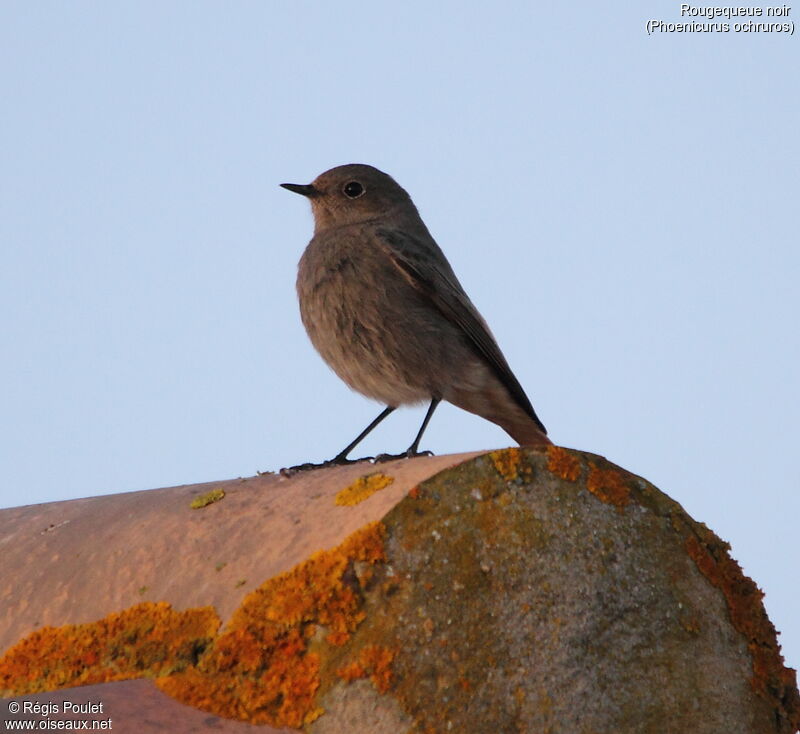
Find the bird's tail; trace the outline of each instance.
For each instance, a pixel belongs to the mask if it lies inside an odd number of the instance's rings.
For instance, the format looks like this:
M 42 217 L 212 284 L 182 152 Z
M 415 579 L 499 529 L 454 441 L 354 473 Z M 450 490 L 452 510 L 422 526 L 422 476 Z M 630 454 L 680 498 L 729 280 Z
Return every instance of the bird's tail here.
M 538 424 L 529 417 L 525 416 L 526 420 L 519 419 L 511 421 L 506 418 L 503 422 L 497 421 L 498 424 L 516 441 L 522 446 L 544 446 L 551 445 L 552 441 L 548 437 L 545 432 L 540 429 Z
M 494 423 L 502 428 L 516 441 L 523 446 L 546 446 L 552 444 L 540 422 L 515 401 L 503 385 L 494 380 L 477 388 L 460 386 L 455 386 L 444 396 L 446 400 L 463 409 L 478 415 Z

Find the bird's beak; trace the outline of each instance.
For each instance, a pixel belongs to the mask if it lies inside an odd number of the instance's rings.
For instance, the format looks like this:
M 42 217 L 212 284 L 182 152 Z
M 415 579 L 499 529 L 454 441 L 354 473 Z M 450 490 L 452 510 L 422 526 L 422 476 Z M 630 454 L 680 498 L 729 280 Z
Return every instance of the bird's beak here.
M 309 184 L 304 185 L 300 184 L 286 183 L 282 183 L 280 186 L 295 193 L 311 198 L 318 195 L 320 192 L 313 185 Z

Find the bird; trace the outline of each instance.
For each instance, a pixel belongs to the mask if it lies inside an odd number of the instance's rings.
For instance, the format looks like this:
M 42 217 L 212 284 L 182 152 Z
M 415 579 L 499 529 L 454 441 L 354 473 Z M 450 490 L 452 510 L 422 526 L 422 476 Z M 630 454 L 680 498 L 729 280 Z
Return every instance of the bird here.
M 551 443 L 546 430 L 482 316 L 467 295 L 444 254 L 428 230 L 408 193 L 389 175 L 367 164 L 346 164 L 327 170 L 309 184 L 281 183 L 282 187 L 309 199 L 314 219 L 314 233 L 299 261 L 296 286 L 302 323 L 315 349 L 334 372 L 353 390 L 386 406 L 382 412 L 334 458 L 320 464 L 304 464 L 292 469 L 351 463 L 348 455 L 377 425 L 400 406 L 428 403 L 428 409 L 416 437 L 405 452 L 368 458 L 380 461 L 431 453 L 418 451 L 421 439 L 437 406 L 443 400 L 501 426 L 519 445 L 544 447 Z

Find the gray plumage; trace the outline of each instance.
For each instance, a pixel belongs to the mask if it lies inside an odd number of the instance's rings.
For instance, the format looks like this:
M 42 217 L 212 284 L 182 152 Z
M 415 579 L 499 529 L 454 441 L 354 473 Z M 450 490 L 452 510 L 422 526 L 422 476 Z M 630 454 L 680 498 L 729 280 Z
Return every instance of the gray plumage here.
M 337 375 L 355 391 L 392 407 L 428 401 L 442 399 L 498 424 L 523 446 L 551 443 L 520 383 L 516 379 L 483 318 L 466 295 L 445 256 L 428 231 L 409 195 L 388 175 L 368 165 L 351 164 L 330 169 L 309 185 L 283 184 L 287 188 L 309 197 L 315 220 L 314 235 L 300 259 L 297 285 L 302 321 L 315 348 Z

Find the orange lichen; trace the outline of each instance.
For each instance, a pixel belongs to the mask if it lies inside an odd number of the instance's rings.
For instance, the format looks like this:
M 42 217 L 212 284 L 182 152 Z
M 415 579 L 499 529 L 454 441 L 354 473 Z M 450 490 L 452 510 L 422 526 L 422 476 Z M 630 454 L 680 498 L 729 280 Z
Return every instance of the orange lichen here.
M 394 478 L 380 473 L 373 473 L 373 474 L 362 476 L 345 488 L 338 492 L 335 498 L 335 504 L 341 506 L 350 506 L 355 505 L 365 500 L 376 492 L 385 488 L 394 482 Z
M 590 472 L 586 482 L 587 489 L 604 502 L 612 504 L 621 509 L 630 502 L 630 490 L 623 476 L 619 470 L 612 468 L 603 469 L 591 464 Z
M 343 645 L 364 618 L 360 581 L 370 575 L 363 568 L 358 576 L 353 570 L 353 563 L 375 564 L 385 560 L 383 541 L 386 528 L 380 523 L 372 523 L 349 536 L 343 543 L 331 550 L 318 552 L 288 572 L 272 578 L 247 595 L 220 636 L 216 636 L 220 622 L 212 607 L 176 612 L 166 602 L 146 602 L 89 624 L 41 628 L 13 647 L 0 660 L 0 685 L 3 695 L 23 695 L 62 687 L 160 675 L 156 683 L 163 691 L 189 704 L 228 717 L 281 726 L 297 727 L 309 723 L 323 712 L 315 703 L 321 668 L 336 646 Z M 391 678 L 390 665 L 393 654 L 366 648 L 358 659 L 380 691 L 388 688 Z M 316 641 L 318 625 L 329 631 L 324 641 Z
M 420 491 L 419 486 L 415 486 L 409 491 L 408 495 L 413 499 L 418 499 L 420 496 Z
M 496 470 L 501 477 L 507 481 L 513 481 L 517 479 L 521 476 L 525 479 L 529 479 L 532 473 L 532 469 L 527 460 L 522 450 L 516 447 L 490 452 L 489 456 L 493 463 Z
M 4 695 L 23 695 L 66 687 L 153 676 L 179 671 L 193 663 L 217 633 L 220 622 L 213 608 L 207 607 L 176 611 L 166 602 L 143 602 L 94 622 L 60 627 L 44 627 L 32 633 L 7 651 L 0 661 L 0 689 Z
M 553 445 L 548 445 L 547 450 L 548 462 L 547 467 L 550 472 L 565 480 L 572 482 L 576 481 L 579 477 L 581 472 L 581 465 L 579 459 L 571 454 L 565 449 L 561 447 Z
M 357 661 L 340 668 L 336 671 L 337 675 L 348 683 L 354 680 L 366 677 L 367 673 L 359 662 Z
M 385 693 L 390 689 L 392 680 L 391 665 L 396 653 L 389 648 L 378 645 L 370 645 L 361 650 L 356 661 L 337 669 L 337 676 L 348 682 L 369 676 L 372 683 L 379 692 Z
M 376 521 L 354 533 L 334 549 L 314 553 L 308 560 L 269 580 L 246 596 L 226 627 L 195 667 L 156 681 L 163 691 L 186 703 L 223 716 L 279 726 L 299 727 L 319 716 L 321 712 L 314 702 L 320 683 L 320 668 L 334 646 L 344 644 L 365 616 L 358 579 L 352 571 L 353 562 L 377 563 L 385 560 L 383 542 L 385 527 Z M 309 650 L 313 630 L 319 625 L 329 631 L 324 642 L 318 642 L 314 651 Z M 382 672 L 373 665 L 372 675 Z
M 793 669 L 785 667 L 774 627 L 768 618 L 761 602 L 763 593 L 752 580 L 744 575 L 738 563 L 729 556 L 730 546 L 719 539 L 711 531 L 706 531 L 706 536 L 702 540 L 694 535 L 688 536 L 685 543 L 686 551 L 709 582 L 722 592 L 726 600 L 732 624 L 745 638 L 751 653 L 753 674 L 751 685 L 756 692 L 774 703 L 778 716 L 790 722 L 796 728 L 800 728 L 800 698 L 797 693 L 796 673 Z
M 263 640 L 267 644 L 263 650 L 258 650 L 259 640 L 247 633 L 228 635 L 227 644 L 221 644 L 215 658 L 178 674 L 158 679 L 156 683 L 162 691 L 189 705 L 225 716 L 254 722 L 298 727 L 318 712 L 313 699 L 319 686 L 319 656 L 313 653 L 306 653 L 306 645 L 297 629 L 285 634 L 282 639 Z

